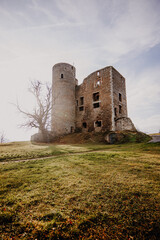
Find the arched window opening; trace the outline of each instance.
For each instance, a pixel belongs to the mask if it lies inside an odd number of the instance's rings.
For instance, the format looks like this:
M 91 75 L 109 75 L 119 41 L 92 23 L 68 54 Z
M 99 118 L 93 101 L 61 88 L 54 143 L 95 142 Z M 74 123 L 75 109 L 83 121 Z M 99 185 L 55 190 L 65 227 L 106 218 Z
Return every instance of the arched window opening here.
M 123 106 L 119 105 L 119 114 L 123 113 L 122 112 L 122 107 Z
M 122 96 L 120 92 L 119 95 L 119 101 L 122 101 Z
M 83 128 L 87 128 L 87 123 L 86 122 L 82 122 L 84 123 L 82 124 Z
M 114 108 L 115 117 L 117 117 L 117 108 Z

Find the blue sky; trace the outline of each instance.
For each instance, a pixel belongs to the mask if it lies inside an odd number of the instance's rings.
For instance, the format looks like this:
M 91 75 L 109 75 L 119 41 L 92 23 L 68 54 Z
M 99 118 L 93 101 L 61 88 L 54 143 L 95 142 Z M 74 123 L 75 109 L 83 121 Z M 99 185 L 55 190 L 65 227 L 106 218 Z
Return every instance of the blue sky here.
M 114 66 L 126 79 L 128 103 L 128 113 L 137 128 L 142 131 L 149 133 L 160 131 L 160 24 L 160 0 L 68 0 L 0 0 L 0 107 L 1 111 L 0 126 L 0 132 L 4 132 L 7 138 L 11 140 L 28 140 L 36 130 L 27 131 L 17 126 L 25 121 L 12 104 L 18 100 L 24 109 L 31 109 L 33 105 L 33 100 L 27 91 L 30 80 L 37 79 L 43 82 L 51 82 L 51 74 L 52 66 L 59 62 L 67 62 L 75 65 L 79 82 L 80 84 L 87 75 L 92 72 L 110 65 Z

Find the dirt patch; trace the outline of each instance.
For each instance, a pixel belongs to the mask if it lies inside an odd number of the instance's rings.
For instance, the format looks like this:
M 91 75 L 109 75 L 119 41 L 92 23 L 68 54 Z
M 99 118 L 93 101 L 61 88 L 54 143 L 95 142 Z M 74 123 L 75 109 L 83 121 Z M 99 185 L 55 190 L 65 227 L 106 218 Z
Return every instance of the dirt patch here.
M 104 135 L 106 134 L 102 133 L 98 133 L 89 132 L 85 133 L 74 133 L 63 136 L 56 140 L 55 143 L 66 144 L 75 144 L 92 143 L 103 143 L 105 142 Z

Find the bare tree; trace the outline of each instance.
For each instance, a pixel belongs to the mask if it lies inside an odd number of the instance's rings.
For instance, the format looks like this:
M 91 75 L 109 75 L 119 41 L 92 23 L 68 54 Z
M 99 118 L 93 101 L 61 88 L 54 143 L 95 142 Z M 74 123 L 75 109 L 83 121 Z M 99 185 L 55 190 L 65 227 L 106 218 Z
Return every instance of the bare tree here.
M 8 140 L 6 140 L 4 132 L 1 132 L 0 135 L 0 143 L 4 143 Z
M 48 131 L 50 128 L 51 111 L 52 105 L 51 99 L 52 95 L 52 90 L 51 86 L 46 83 L 44 88 L 43 84 L 40 81 L 36 80 L 33 81 L 31 81 L 31 87 L 29 88 L 29 92 L 34 96 L 36 101 L 36 105 L 31 112 L 25 111 L 22 109 L 18 103 L 16 104 L 18 111 L 24 115 L 26 119 L 25 123 L 20 125 L 22 126 L 21 127 L 31 128 L 35 128 L 39 129 L 39 132 L 42 136 L 44 141 L 46 141 L 46 139 L 49 133 Z

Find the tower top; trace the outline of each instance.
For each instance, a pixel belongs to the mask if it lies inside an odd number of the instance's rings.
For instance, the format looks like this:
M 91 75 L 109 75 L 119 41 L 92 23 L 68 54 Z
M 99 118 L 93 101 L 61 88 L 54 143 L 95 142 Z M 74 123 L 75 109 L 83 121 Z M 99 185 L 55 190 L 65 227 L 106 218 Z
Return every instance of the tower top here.
M 68 70 L 70 69 L 75 71 L 75 67 L 72 65 L 68 63 L 64 63 L 62 62 L 63 63 L 58 63 L 53 66 L 53 68 L 62 68 Z

